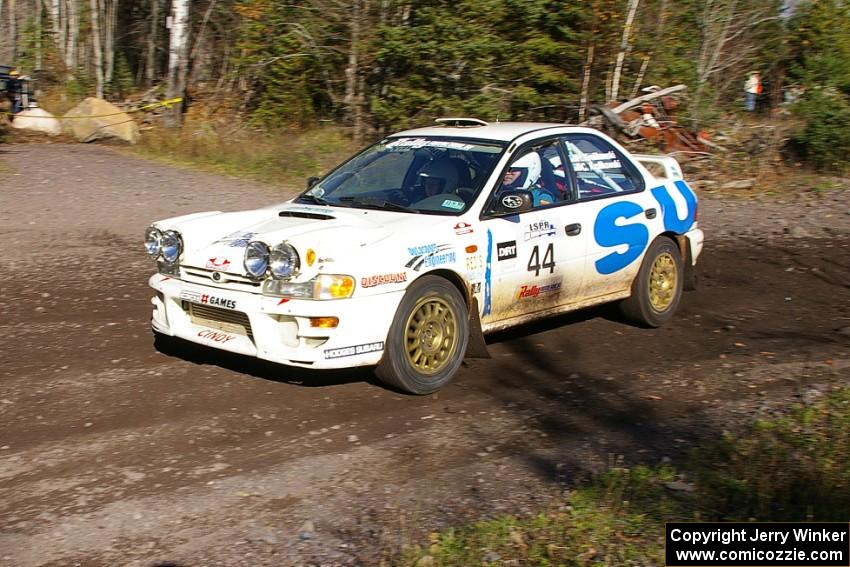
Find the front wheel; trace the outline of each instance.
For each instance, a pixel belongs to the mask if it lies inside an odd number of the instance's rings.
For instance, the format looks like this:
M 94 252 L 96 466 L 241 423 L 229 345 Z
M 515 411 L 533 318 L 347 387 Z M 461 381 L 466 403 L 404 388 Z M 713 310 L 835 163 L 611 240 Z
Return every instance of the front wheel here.
M 667 237 L 659 237 L 652 244 L 647 252 L 640 269 L 632 285 L 632 295 L 620 304 L 621 310 L 626 318 L 639 325 L 651 327 L 660 327 L 672 318 L 680 301 L 683 287 L 683 275 L 681 255 L 675 243 Z
M 384 383 L 408 393 L 422 395 L 437 391 L 450 381 L 461 365 L 467 346 L 469 331 L 466 305 L 458 289 L 448 281 L 440 277 L 426 275 L 414 282 L 408 289 L 399 306 L 387 337 L 385 354 L 376 370 L 377 375 Z

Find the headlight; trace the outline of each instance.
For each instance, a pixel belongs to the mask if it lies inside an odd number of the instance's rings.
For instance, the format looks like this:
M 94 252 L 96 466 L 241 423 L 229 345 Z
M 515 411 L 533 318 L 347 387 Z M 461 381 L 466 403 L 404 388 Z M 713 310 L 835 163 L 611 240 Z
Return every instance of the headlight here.
M 309 281 L 303 282 L 293 282 L 270 279 L 266 280 L 263 285 L 263 293 L 267 295 L 273 295 L 298 299 L 304 299 L 327 300 L 348 298 L 352 295 L 355 288 L 355 281 L 353 277 L 346 275 L 322 274 Z
M 246 247 L 244 259 L 244 266 L 247 272 L 250 276 L 258 279 L 264 276 L 269 266 L 269 251 L 268 247 L 265 243 L 258 241 L 252 241 Z
M 354 277 L 343 275 L 321 274 L 315 278 L 314 295 L 314 299 L 340 299 L 350 297 L 353 293 L 355 286 Z
M 163 232 L 160 240 L 162 257 L 165 262 L 172 264 L 177 262 L 182 251 L 182 239 L 179 233 L 173 230 Z
M 288 279 L 296 275 L 300 267 L 300 258 L 297 252 L 293 246 L 287 243 L 281 243 L 276 246 L 270 251 L 269 260 L 269 265 L 272 274 L 275 278 L 284 279 Z
M 162 234 L 160 230 L 152 226 L 146 229 L 144 235 L 144 243 L 147 254 L 154 259 L 159 256 L 161 249 L 161 242 Z

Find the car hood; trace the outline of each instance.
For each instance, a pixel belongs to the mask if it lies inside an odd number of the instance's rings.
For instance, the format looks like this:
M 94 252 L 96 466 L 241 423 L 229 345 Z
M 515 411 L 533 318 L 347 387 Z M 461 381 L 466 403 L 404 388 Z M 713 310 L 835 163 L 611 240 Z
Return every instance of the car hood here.
M 185 243 L 180 265 L 239 274 L 245 274 L 243 263 L 245 249 L 250 241 L 261 241 L 271 246 L 285 241 L 295 246 L 302 260 L 302 273 L 297 279 L 308 279 L 333 261 L 335 272 L 347 264 L 358 266 L 357 259 L 362 259 L 363 248 L 383 241 L 403 228 L 408 231 L 445 223 L 451 220 L 444 217 L 372 210 L 353 209 L 285 203 L 281 205 L 249 211 L 227 213 L 215 212 L 197 214 L 165 220 L 154 224 L 162 230 L 174 229 L 180 232 Z M 317 261 L 313 266 L 304 265 L 310 249 Z

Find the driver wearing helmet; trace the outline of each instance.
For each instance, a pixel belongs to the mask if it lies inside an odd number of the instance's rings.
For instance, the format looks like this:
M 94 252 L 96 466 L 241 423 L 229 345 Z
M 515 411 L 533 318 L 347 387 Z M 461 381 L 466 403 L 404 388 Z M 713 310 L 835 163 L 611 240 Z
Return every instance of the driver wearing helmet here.
M 419 190 L 416 200 L 424 199 L 439 194 L 450 193 L 457 187 L 459 178 L 458 173 L 454 165 L 449 159 L 441 158 L 429 162 L 419 171 L 417 186 Z
M 510 165 L 504 176 L 501 190 L 525 190 L 531 193 L 534 207 L 550 204 L 556 200 L 553 194 L 541 186 L 541 175 L 542 169 L 541 158 L 536 152 L 532 151 L 519 158 Z

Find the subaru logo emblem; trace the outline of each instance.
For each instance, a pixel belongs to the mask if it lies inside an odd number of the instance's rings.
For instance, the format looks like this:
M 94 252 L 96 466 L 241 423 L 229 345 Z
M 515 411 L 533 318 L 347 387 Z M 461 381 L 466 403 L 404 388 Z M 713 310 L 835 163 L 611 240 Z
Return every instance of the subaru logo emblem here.
M 222 276 L 220 272 L 213 272 L 212 276 L 213 281 L 218 282 L 220 282 L 222 278 Z
M 507 195 L 502 198 L 502 204 L 507 208 L 513 209 L 521 207 L 523 201 L 522 198 L 516 195 Z

